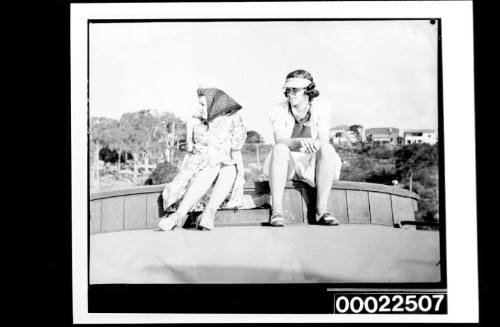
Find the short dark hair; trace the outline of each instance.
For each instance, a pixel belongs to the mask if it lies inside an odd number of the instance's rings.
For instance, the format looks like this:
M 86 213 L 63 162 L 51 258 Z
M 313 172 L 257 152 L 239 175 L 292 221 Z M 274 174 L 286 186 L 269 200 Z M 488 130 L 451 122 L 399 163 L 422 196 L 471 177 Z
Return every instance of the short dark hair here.
M 316 88 L 312 75 L 307 71 L 305 70 L 299 69 L 289 73 L 286 77 L 286 79 L 291 78 L 302 78 L 307 79 L 311 81 L 311 85 L 307 86 L 304 93 L 309 97 L 310 101 L 314 98 L 319 96 L 319 92 Z

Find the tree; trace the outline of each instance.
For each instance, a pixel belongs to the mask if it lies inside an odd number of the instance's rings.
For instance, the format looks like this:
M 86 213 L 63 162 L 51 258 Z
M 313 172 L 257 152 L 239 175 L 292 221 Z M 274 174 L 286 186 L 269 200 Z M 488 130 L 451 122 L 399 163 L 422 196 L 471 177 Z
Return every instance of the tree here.
M 368 134 L 367 136 L 366 134 L 366 142 L 370 144 L 373 144 L 373 136 L 372 134 Z
M 349 127 L 349 130 L 357 134 L 359 134 L 359 131 L 363 129 L 363 126 L 358 124 L 354 124 Z
M 367 141 L 363 125 L 355 124 L 349 127 L 349 130 L 355 134 L 358 141 L 362 143 L 366 143 Z
M 439 219 L 439 207 L 438 188 L 439 177 L 437 145 L 421 144 L 415 144 L 404 146 L 397 150 L 382 146 L 358 144 L 355 148 L 351 149 L 340 147 L 336 148 L 343 161 L 340 179 L 344 180 L 368 182 L 390 185 L 393 180 L 397 180 L 401 187 L 408 188 L 411 184 L 411 190 L 420 196 L 416 218 L 420 221 L 435 221 Z
M 117 125 L 112 128 L 109 132 L 109 137 L 110 137 L 109 141 L 108 148 L 117 152 L 118 156 L 117 165 L 117 176 L 120 172 L 120 168 L 121 156 L 123 152 L 132 150 L 126 141 L 127 139 L 127 133 L 119 122 Z
M 400 180 L 409 185 L 409 189 L 420 195 L 418 219 L 433 221 L 439 219 L 438 188 L 438 154 L 437 145 L 423 144 L 412 144 L 406 145 L 395 151 L 396 161 L 396 173 Z
M 263 143 L 263 138 L 258 132 L 251 130 L 247 132 L 247 137 L 245 141 L 246 144 L 251 144 L 255 145 L 250 147 L 255 148 L 251 150 L 251 151 L 255 150 L 256 156 L 256 163 L 259 168 L 261 164 L 260 160 L 260 156 L 259 145 Z
M 165 161 L 172 162 L 175 155 L 175 151 L 179 150 L 181 142 L 185 140 L 186 136 L 186 123 L 172 113 L 168 112 L 163 112 L 159 117 L 159 125 L 160 129 L 164 132 L 160 138 L 161 139 L 158 145 L 158 153 L 161 153 Z
M 406 145 L 395 151 L 396 163 L 396 172 L 401 179 L 411 174 L 416 170 L 427 167 L 436 166 L 438 163 L 438 159 L 437 146 L 424 143 L 420 144 L 412 144 Z
M 258 132 L 251 130 L 249 131 L 247 131 L 247 137 L 245 143 L 263 143 L 263 138 Z
M 153 185 L 168 183 L 173 180 L 173 179 L 178 172 L 178 171 L 177 167 L 167 162 L 164 162 L 157 165 L 151 174 L 148 180 Z
M 134 173 L 133 178 L 135 184 L 137 181 L 139 164 L 147 157 L 154 140 L 153 136 L 157 134 L 157 130 L 154 121 L 155 120 L 150 110 L 143 110 L 136 112 L 123 114 L 120 120 L 120 125 L 125 133 L 125 143 L 129 146 L 133 156 L 134 164 Z
M 102 117 L 91 117 L 90 122 L 90 128 L 89 133 L 91 145 L 91 149 L 93 150 L 93 154 L 91 155 L 92 167 L 90 171 L 90 179 L 93 186 L 98 190 L 99 188 L 99 153 L 103 147 L 108 146 L 112 138 L 110 132 L 118 126 L 118 121 L 114 119 Z
M 168 150 L 172 150 L 176 142 L 179 143 L 180 135 L 185 129 L 185 124 L 172 114 L 167 112 L 160 115 L 156 110 L 150 109 L 135 112 L 123 114 L 120 120 L 120 125 L 125 134 L 125 141 L 133 155 L 134 161 L 134 182 L 137 182 L 138 168 L 140 163 L 144 164 L 146 170 L 148 169 L 150 160 L 153 156 L 157 157 L 164 155 L 169 162 L 173 158 L 170 151 L 168 156 L 164 154 Z

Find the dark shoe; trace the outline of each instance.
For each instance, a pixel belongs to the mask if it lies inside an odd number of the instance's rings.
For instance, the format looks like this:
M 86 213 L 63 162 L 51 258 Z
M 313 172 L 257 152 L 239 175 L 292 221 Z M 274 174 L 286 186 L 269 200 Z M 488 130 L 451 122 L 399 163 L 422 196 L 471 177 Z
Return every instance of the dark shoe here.
M 316 214 L 316 224 L 321 225 L 330 225 L 334 226 L 339 225 L 339 223 L 337 219 L 330 214 L 330 213 L 327 212 L 320 215 Z
M 284 219 L 281 213 L 275 212 L 274 211 L 269 220 L 269 225 L 275 227 L 283 227 L 285 226 L 284 221 Z

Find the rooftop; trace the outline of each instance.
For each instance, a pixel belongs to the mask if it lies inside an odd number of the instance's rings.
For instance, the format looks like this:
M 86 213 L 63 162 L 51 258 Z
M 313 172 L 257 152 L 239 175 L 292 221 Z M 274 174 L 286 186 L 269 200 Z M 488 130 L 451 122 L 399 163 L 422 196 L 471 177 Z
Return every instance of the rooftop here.
M 334 130 L 337 131 L 341 130 L 345 131 L 349 131 L 350 129 L 350 127 L 346 125 L 341 125 L 337 126 L 330 128 L 330 131 Z
M 366 129 L 366 132 L 369 133 L 395 133 L 399 132 L 399 129 L 394 127 L 377 127 L 375 128 L 370 128 Z
M 433 129 L 408 129 L 403 131 L 405 132 L 403 133 L 435 133 L 435 130 Z

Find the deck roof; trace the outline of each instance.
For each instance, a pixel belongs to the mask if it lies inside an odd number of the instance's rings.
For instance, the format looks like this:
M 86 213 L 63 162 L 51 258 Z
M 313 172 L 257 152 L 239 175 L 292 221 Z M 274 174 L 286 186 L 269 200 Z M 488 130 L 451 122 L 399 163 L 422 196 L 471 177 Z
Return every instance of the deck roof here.
M 321 226 L 301 224 L 279 228 L 255 226 L 222 226 L 210 231 L 200 231 L 185 229 L 176 229 L 171 232 L 148 230 L 102 233 L 90 236 L 90 284 L 129 283 L 336 283 L 397 283 L 440 282 L 439 232 L 404 229 L 373 225 L 355 224 L 335 226 Z

